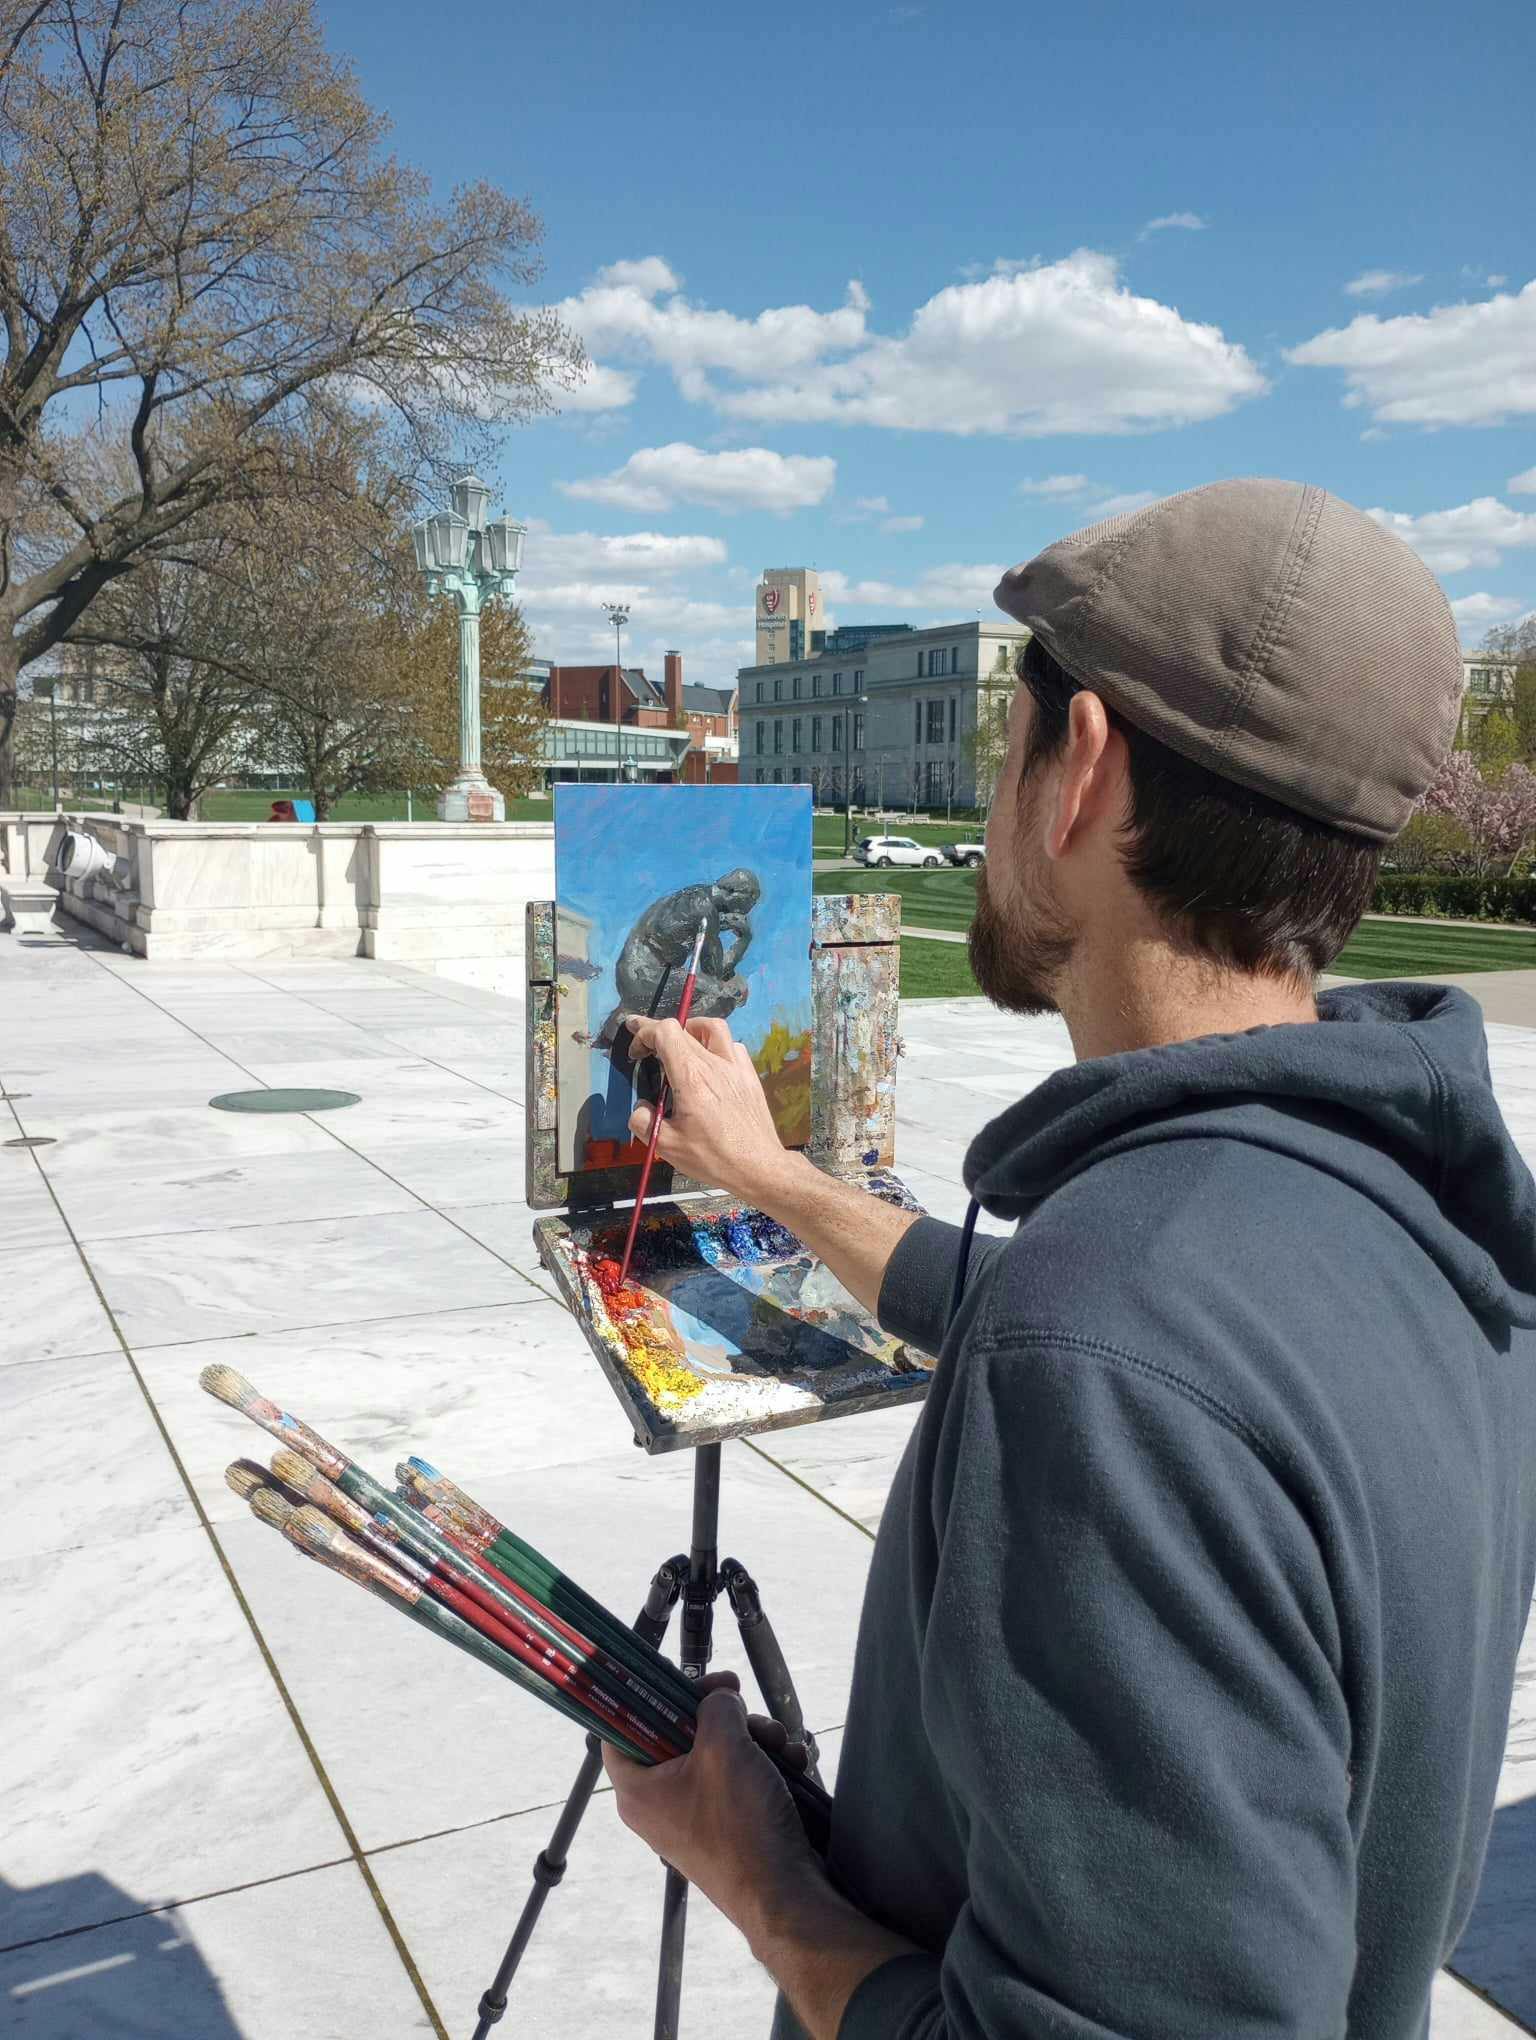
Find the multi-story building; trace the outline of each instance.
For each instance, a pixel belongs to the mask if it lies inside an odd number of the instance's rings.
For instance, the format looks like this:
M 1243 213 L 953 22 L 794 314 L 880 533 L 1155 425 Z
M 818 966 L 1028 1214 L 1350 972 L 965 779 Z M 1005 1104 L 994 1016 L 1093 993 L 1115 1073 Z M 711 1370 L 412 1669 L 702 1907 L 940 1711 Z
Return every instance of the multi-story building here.
M 800 659 L 817 649 L 815 638 L 825 628 L 819 574 L 812 568 L 766 569 L 756 592 L 756 660 L 760 665 Z
M 868 634 L 861 651 L 823 651 L 803 659 L 763 662 L 738 672 L 741 781 L 745 783 L 810 783 L 819 803 L 836 804 L 850 795 L 859 804 L 912 807 L 976 804 L 978 696 L 985 687 L 1001 686 L 1011 693 L 1011 663 L 1029 632 L 1018 625 L 974 621 L 894 634 Z

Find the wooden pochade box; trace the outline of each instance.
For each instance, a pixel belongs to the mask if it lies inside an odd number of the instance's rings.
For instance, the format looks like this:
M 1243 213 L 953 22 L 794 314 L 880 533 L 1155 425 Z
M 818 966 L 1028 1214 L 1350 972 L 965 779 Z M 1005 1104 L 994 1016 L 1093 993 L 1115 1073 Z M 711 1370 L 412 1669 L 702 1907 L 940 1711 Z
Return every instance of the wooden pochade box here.
M 534 1242 L 630 1419 L 637 1443 L 652 1454 L 919 1400 L 928 1391 L 933 1361 L 887 1336 L 803 1246 L 763 1214 L 655 1164 L 630 1280 L 646 1307 L 609 1310 L 603 1265 L 621 1257 L 639 1165 L 565 1174 L 559 1169 L 557 1013 L 561 991 L 554 902 L 533 902 L 527 907 L 527 1197 L 531 1208 L 558 1213 L 534 1222 Z M 894 1174 L 901 900 L 892 894 L 814 896 L 812 904 L 812 1083 L 810 1159 L 823 1169 L 905 1209 L 918 1208 Z

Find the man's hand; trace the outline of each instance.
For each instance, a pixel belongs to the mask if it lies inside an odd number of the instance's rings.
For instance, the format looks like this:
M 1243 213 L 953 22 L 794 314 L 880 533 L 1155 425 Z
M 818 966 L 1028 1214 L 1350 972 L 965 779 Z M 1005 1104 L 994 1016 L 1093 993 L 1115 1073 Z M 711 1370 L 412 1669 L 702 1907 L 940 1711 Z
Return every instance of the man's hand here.
M 755 1946 L 761 1936 L 765 1912 L 800 1886 L 823 1884 L 826 1876 L 806 1839 L 789 1790 L 759 1741 L 784 1748 L 784 1731 L 776 1721 L 748 1717 L 734 1673 L 721 1673 L 703 1681 L 696 1736 L 689 1754 L 659 1765 L 645 1767 L 604 1746 L 604 1761 L 624 1823 L 729 1917 Z
M 703 1680 L 695 1741 L 687 1755 L 653 1766 L 639 1765 L 605 1745 L 603 1757 L 622 1821 L 734 1922 L 754 1954 L 785 1991 L 811 2040 L 834 2040 L 849 2000 L 864 1977 L 913 1946 L 863 1915 L 837 1892 L 806 1840 L 789 1791 L 760 1744 L 783 1736 L 780 1724 L 746 1715 L 734 1673 Z
M 661 1061 L 671 1092 L 671 1108 L 663 1124 L 657 1154 L 687 1176 L 764 1206 L 808 1165 L 782 1147 L 759 1076 L 744 1045 L 734 1041 L 724 1020 L 709 1018 L 690 1021 L 685 1032 L 675 1019 L 653 1020 L 632 1016 L 624 1022 L 631 1034 L 631 1061 L 654 1055 Z M 641 1103 L 628 1121 L 632 1133 L 642 1141 L 650 1139 L 655 1108 Z

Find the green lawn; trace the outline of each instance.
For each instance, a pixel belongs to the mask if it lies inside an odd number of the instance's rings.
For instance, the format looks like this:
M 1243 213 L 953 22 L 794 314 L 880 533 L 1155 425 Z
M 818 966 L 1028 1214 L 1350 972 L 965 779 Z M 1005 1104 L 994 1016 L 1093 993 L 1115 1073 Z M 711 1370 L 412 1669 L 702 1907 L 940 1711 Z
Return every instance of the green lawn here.
M 1536 969 L 1536 929 L 1529 933 L 1498 928 L 1439 926 L 1432 922 L 1401 920 L 1370 920 L 1363 922 L 1331 969 L 1339 974 L 1361 978 L 1394 978 L 1459 974 L 1493 970 Z
M 974 915 L 977 874 L 971 870 L 894 868 L 888 871 L 859 868 L 852 870 L 823 870 L 813 874 L 813 887 L 818 894 L 862 891 L 893 892 L 901 895 L 903 920 L 908 924 L 964 932 Z
M 967 951 L 963 945 L 909 936 L 901 942 L 900 993 L 903 998 L 949 998 L 979 996 L 979 989 L 969 967 Z

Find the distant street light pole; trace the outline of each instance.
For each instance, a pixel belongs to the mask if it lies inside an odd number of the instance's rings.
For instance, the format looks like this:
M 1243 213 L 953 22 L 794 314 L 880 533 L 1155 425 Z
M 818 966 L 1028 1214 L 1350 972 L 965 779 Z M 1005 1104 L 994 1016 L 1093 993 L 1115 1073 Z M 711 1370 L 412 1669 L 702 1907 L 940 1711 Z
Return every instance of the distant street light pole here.
M 604 603 L 602 607 L 614 629 L 616 642 L 615 701 L 614 705 L 616 737 L 615 785 L 625 778 L 622 737 L 623 725 L 623 697 L 622 630 L 630 619 L 630 611 L 627 605 L 620 603 Z
M 460 628 L 459 667 L 459 765 L 457 775 L 438 798 L 437 811 L 441 821 L 504 821 L 505 797 L 490 785 L 481 767 L 480 616 L 484 601 L 495 594 L 511 594 L 520 564 L 525 528 L 505 517 L 486 522 L 491 492 L 477 476 L 468 473 L 450 487 L 450 511 L 434 513 L 412 527 L 416 561 L 430 595 L 451 594 L 457 599 Z
M 850 703 L 845 718 L 845 829 L 844 858 L 851 856 L 853 839 L 854 767 L 855 735 L 857 727 L 857 712 L 867 707 L 867 697 L 855 696 Z

